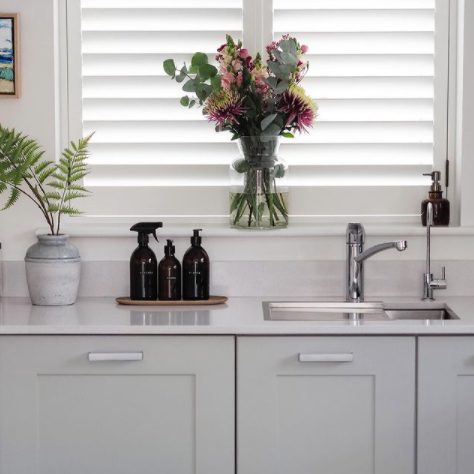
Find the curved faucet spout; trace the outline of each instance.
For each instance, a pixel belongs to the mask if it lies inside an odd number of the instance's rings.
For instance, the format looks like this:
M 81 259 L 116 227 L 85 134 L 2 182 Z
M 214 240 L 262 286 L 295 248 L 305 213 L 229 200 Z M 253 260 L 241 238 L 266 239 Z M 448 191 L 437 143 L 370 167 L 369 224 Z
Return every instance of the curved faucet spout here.
M 359 254 L 354 259 L 357 263 L 361 262 L 382 251 L 387 250 L 393 248 L 397 249 L 398 251 L 402 251 L 406 250 L 407 246 L 407 240 L 399 240 L 401 241 L 396 241 L 383 243 L 373 246 Z

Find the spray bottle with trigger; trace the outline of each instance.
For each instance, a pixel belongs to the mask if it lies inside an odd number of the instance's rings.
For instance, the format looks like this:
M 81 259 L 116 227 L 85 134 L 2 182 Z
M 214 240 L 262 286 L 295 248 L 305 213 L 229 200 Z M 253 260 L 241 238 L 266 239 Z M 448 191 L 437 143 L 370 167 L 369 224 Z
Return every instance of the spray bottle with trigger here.
M 148 245 L 149 241 L 149 234 L 152 234 L 157 242 L 156 229 L 163 227 L 162 222 L 141 222 L 132 226 L 129 230 L 138 232 L 138 246 L 131 255 L 130 264 L 130 300 L 156 300 L 158 296 L 158 287 L 157 280 L 158 272 L 156 255 Z

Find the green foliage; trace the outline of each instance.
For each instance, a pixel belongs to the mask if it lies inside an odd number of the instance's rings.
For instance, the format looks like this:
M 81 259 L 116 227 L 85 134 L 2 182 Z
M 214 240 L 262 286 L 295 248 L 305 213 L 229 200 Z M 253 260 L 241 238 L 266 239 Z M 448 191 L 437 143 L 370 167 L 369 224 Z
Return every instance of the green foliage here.
M 184 92 L 194 94 L 195 98 L 191 99 L 187 95 L 181 98 L 180 102 L 182 106 L 190 108 L 197 104 L 202 106 L 211 93 L 221 90 L 221 77 L 218 72 L 217 68 L 209 63 L 208 57 L 205 53 L 197 52 L 192 56 L 190 68 L 185 64 L 178 70 L 173 59 L 166 59 L 163 63 L 164 70 L 171 79 L 182 84 L 182 89 Z
M 62 215 L 77 215 L 81 212 L 71 204 L 73 200 L 88 196 L 89 192 L 80 184 L 88 172 L 87 162 L 88 154 L 87 148 L 91 135 L 72 143 L 63 151 L 62 155 L 57 163 L 43 158 L 44 153 L 36 141 L 12 129 L 5 128 L 0 125 L 0 193 L 8 193 L 3 209 L 7 209 L 15 204 L 22 194 L 32 200 L 41 211 L 53 235 L 59 235 Z
M 164 61 L 163 66 L 165 73 L 174 78 L 175 76 L 176 67 L 173 59 L 168 59 Z

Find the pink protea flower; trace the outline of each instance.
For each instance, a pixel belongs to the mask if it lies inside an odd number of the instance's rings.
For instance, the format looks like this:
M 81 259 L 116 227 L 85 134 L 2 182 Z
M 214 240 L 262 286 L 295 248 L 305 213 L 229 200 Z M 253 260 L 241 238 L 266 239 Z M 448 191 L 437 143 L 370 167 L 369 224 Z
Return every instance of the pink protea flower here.
M 242 105 L 242 100 L 240 96 L 237 92 L 224 89 L 210 95 L 206 102 L 205 108 L 203 112 L 208 116 L 208 120 L 214 122 L 221 127 L 225 125 L 234 124 L 238 124 L 238 118 L 244 113 L 244 109 Z
M 286 91 L 282 94 L 278 106 L 278 111 L 285 113 L 288 117 L 285 125 L 300 132 L 305 131 L 312 125 L 317 115 L 317 107 L 313 100 L 305 93 L 304 89 L 297 85 L 293 85 Z

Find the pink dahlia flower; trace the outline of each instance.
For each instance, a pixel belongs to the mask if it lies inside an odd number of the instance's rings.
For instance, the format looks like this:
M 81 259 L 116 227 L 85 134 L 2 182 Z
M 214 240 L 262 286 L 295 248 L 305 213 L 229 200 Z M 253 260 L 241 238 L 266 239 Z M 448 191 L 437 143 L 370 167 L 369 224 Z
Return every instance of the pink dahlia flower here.
M 317 115 L 317 107 L 313 100 L 305 93 L 304 89 L 297 85 L 293 85 L 286 91 L 282 95 L 278 105 L 278 111 L 285 113 L 287 116 L 287 120 L 285 125 L 300 132 L 303 131 L 307 131 L 307 128 L 311 126 L 315 120 Z
M 210 95 L 206 102 L 204 113 L 208 116 L 208 120 L 214 122 L 221 127 L 225 125 L 236 124 L 238 123 L 238 118 L 244 113 L 244 109 L 242 105 L 242 100 L 240 96 L 237 92 L 224 89 Z

